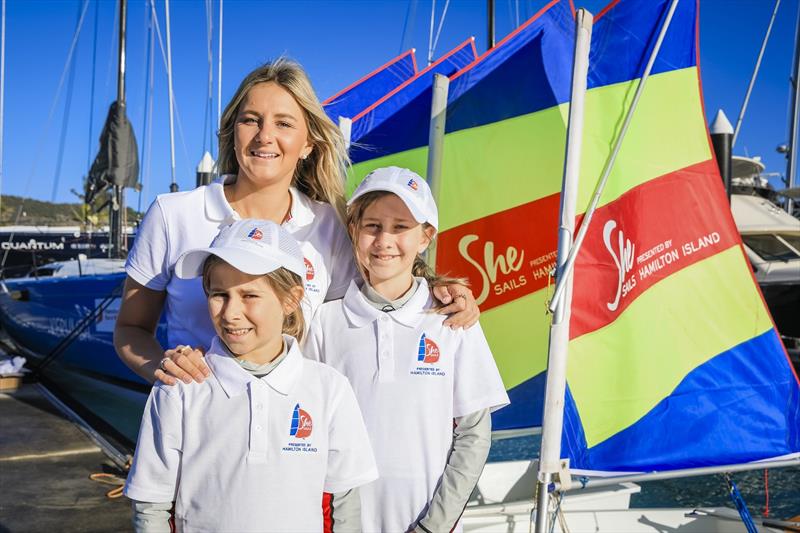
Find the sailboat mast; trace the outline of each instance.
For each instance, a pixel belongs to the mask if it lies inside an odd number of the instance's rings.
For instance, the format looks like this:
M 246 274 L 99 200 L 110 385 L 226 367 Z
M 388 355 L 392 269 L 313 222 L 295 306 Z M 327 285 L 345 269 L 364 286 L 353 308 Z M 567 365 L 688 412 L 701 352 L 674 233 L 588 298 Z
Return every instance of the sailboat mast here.
M 5 14 L 6 0 L 1 0 L 0 5 L 0 212 L 1 214 L 2 198 L 3 162 L 3 133 L 4 111 L 4 97 L 5 63 Z
M 796 148 L 797 150 L 797 136 L 798 122 L 800 122 L 800 83 L 798 79 L 800 75 L 800 9 L 798 9 L 797 27 L 795 37 L 795 48 L 792 79 L 792 92 L 789 139 L 789 149 L 787 153 L 788 158 L 786 176 L 788 188 L 793 188 L 796 181 L 797 163 Z M 793 200 L 787 197 L 786 209 L 789 214 L 793 214 Z
M 571 272 L 564 272 L 573 239 L 582 148 L 584 109 L 593 19 L 592 14 L 581 8 L 576 14 L 576 34 L 565 160 L 560 207 L 560 220 L 557 256 L 557 278 L 561 281 L 562 275 L 566 275 L 567 287 L 562 296 L 555 304 L 555 310 L 551 324 L 540 458 L 537 481 L 536 533 L 543 533 L 547 531 L 549 492 L 549 486 L 555 474 L 561 471 L 560 450 L 566 383 L 567 352 L 569 340 L 571 285 Z
M 109 256 L 123 258 L 127 247 L 125 240 L 125 208 L 124 185 L 114 184 L 112 190 L 113 197 L 109 207 L 109 217 L 111 244 Z M 119 38 L 118 55 L 117 100 L 117 110 L 122 117 L 125 113 L 125 100 L 126 34 L 127 0 L 120 0 Z
M 178 192 L 178 187 L 176 180 L 175 152 L 174 143 L 174 109 L 172 74 L 171 41 L 170 17 L 169 0 L 165 0 L 165 11 L 167 51 L 167 76 L 168 80 L 169 104 L 170 145 L 171 177 L 170 192 Z

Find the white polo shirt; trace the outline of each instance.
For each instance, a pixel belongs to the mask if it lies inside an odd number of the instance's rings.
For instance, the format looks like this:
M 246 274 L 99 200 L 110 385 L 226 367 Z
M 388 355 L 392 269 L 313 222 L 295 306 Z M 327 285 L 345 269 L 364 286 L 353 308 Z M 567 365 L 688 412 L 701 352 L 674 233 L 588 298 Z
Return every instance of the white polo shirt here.
M 426 281 L 420 278 L 418 287 L 411 299 L 401 308 L 392 312 L 382 312 L 367 302 L 354 281 L 350 285 L 344 299 L 323 304 L 312 323 L 305 349 L 306 356 L 333 366 L 350 380 L 362 411 L 377 462 L 380 479 L 360 489 L 362 497 L 362 524 L 364 531 L 403 532 L 424 515 L 444 470 L 453 439 L 453 419 L 486 408 L 496 410 L 510 402 L 479 323 L 466 330 L 453 330 L 441 324 L 446 317 L 431 312 L 430 292 Z
M 207 347 L 215 333 L 208 312 L 206 299 L 200 278 L 184 280 L 174 275 L 174 267 L 181 254 L 190 249 L 208 247 L 221 228 L 240 218 L 227 201 L 224 192 L 224 184 L 236 180 L 234 175 L 226 175 L 205 186 L 188 191 L 159 195 L 150 207 L 141 224 L 133 247 L 127 258 L 126 274 L 149 289 L 166 292 L 165 312 L 167 319 L 169 348 L 181 344 Z M 299 241 L 306 261 L 306 296 L 302 305 L 307 324 L 323 300 L 341 298 L 358 272 L 353 260 L 350 240 L 333 207 L 310 199 L 295 188 L 289 188 L 292 196 L 291 218 L 282 225 Z
M 205 358 L 214 375 L 200 384 L 165 386 L 159 381 L 150 393 L 140 430 L 133 464 L 124 492 L 131 499 L 147 502 L 175 502 L 175 519 L 179 531 L 249 532 L 253 531 L 302 532 L 323 531 L 322 492 L 342 492 L 374 480 L 377 473 L 367 434 L 353 393 L 346 379 L 332 368 L 304 358 L 292 337 L 285 336 L 289 349 L 287 356 L 271 373 L 259 379 L 246 372 L 227 353 L 219 339 L 215 338 Z

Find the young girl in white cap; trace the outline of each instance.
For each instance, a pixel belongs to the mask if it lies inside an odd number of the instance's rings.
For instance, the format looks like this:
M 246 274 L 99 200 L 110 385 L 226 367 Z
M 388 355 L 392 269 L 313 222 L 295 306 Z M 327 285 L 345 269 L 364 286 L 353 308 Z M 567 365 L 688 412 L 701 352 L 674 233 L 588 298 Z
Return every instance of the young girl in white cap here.
M 254 531 L 299 532 L 322 531 L 324 519 L 321 504 L 324 492 L 334 493 L 334 531 L 360 531 L 360 502 L 355 488 L 378 477 L 369 441 L 352 389 L 345 378 L 334 369 L 303 357 L 298 346 L 305 329 L 300 305 L 306 268 L 300 246 L 285 229 L 270 221 L 245 219 L 224 228 L 208 248 L 189 250 L 178 259 L 175 272 L 182 279 L 202 277 L 210 317 L 217 334 L 204 358 L 212 375 L 201 384 L 169 386 L 157 381 L 147 401 L 132 469 L 124 493 L 134 501 L 134 525 L 137 532 L 169 531 L 170 508 L 174 505 L 174 518 L 179 531 Z
M 453 330 L 443 325 L 441 315 L 431 312 L 436 306 L 428 288 L 428 280 L 436 278 L 420 257 L 434 238 L 438 225 L 438 212 L 427 183 L 408 169 L 389 167 L 375 170 L 363 180 L 348 203 L 347 220 L 356 258 L 365 280 L 362 286 L 352 281 L 343 299 L 324 304 L 312 322 L 305 353 L 340 370 L 349 379 L 359 401 L 375 455 L 380 479 L 360 489 L 362 504 L 362 526 L 365 531 L 401 532 L 410 530 L 436 532 L 458 529 L 457 523 L 482 470 L 489 452 L 491 427 L 490 412 L 510 402 L 479 324 L 468 330 Z

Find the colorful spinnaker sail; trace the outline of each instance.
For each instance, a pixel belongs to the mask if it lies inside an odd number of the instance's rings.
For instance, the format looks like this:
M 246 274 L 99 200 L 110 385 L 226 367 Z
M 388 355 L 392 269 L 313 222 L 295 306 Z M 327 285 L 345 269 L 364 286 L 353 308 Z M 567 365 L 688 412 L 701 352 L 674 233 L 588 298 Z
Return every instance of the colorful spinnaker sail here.
M 644 472 L 747 463 L 800 453 L 800 387 L 745 257 L 706 131 L 697 60 L 697 0 L 680 1 L 576 262 L 571 317 L 562 457 L 569 457 L 572 469 L 602 472 Z M 610 151 L 669 6 L 669 0 L 621 0 L 596 17 L 592 39 L 578 208 L 585 209 Z
M 327 115 L 337 124 L 340 117 L 352 118 L 374 102 L 390 92 L 416 74 L 417 68 L 414 49 L 411 49 L 398 56 L 327 99 L 322 103 Z

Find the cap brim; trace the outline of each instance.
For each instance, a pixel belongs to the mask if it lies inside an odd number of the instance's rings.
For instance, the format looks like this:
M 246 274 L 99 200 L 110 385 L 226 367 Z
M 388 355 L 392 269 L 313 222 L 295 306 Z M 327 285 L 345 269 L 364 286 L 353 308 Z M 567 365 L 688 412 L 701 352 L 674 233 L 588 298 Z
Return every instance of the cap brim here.
M 438 221 L 431 221 L 417 208 L 410 193 L 400 186 L 396 187 L 392 185 L 382 184 L 377 184 L 374 186 L 368 186 L 354 194 L 347 203 L 349 207 L 356 199 L 368 193 L 376 191 L 382 191 L 392 193 L 400 197 L 403 202 L 409 210 L 416 221 L 421 224 L 428 222 L 438 230 Z
M 205 262 L 209 256 L 215 255 L 241 272 L 252 275 L 263 275 L 278 269 L 283 265 L 275 259 L 255 256 L 252 251 L 233 248 L 219 247 L 221 248 L 209 248 L 189 251 L 183 254 L 178 260 L 175 267 L 175 273 L 179 278 L 188 279 L 201 276 Z M 292 265 L 289 270 L 296 273 L 302 277 L 304 273 L 304 265 L 301 270 L 298 265 Z

